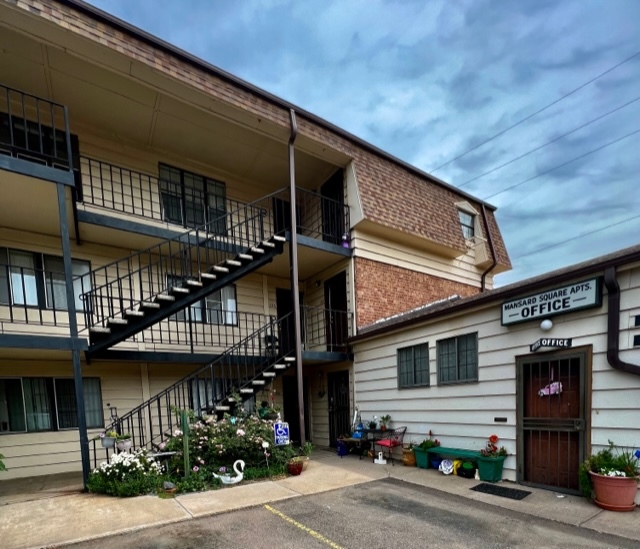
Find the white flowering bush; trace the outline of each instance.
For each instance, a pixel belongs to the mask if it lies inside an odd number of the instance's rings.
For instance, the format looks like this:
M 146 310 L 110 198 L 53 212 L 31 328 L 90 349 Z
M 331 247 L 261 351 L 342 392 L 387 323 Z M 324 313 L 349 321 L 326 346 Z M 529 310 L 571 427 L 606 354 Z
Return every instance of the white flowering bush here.
M 163 473 L 161 465 L 149 458 L 145 449 L 132 453 L 124 452 L 112 455 L 110 460 L 104 462 L 89 475 L 87 487 L 90 492 L 99 493 L 123 497 L 137 496 L 155 491 L 161 483 L 163 478 Z

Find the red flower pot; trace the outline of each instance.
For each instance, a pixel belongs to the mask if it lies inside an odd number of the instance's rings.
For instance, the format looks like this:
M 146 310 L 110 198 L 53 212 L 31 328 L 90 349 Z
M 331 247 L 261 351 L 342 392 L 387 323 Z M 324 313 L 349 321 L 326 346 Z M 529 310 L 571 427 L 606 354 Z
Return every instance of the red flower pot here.
M 638 487 L 637 479 L 626 477 L 610 477 L 589 471 L 591 478 L 595 495 L 594 503 L 605 510 L 616 511 L 633 511 L 635 508 L 635 498 Z
M 300 475 L 303 469 L 303 463 L 300 461 L 296 461 L 292 462 L 288 462 L 288 471 L 290 475 L 295 476 Z

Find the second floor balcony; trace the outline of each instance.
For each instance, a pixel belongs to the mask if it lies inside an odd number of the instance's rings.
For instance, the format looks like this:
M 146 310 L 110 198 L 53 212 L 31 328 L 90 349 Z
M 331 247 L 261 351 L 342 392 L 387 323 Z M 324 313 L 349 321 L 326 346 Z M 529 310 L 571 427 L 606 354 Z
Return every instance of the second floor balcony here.
M 81 187 L 78 200 L 89 209 L 98 209 L 107 214 L 123 215 L 132 220 L 160 224 L 165 227 L 178 230 L 201 227 L 207 223 L 209 232 L 222 237 L 231 237 L 230 231 L 244 222 L 253 231 L 261 231 L 261 237 L 285 232 L 291 228 L 291 215 L 288 188 L 283 188 L 249 204 L 229 197 L 225 183 L 160 164 L 158 175 L 139 172 L 87 157 L 80 157 Z M 341 201 L 306 189 L 297 187 L 297 234 L 338 246 L 348 246 L 348 235 L 350 224 L 350 208 Z

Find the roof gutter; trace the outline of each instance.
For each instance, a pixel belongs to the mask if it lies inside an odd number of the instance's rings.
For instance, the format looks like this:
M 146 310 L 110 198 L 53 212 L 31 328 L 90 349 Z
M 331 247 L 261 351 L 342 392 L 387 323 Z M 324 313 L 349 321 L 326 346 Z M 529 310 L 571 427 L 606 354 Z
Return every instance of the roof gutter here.
M 608 327 L 607 338 L 607 359 L 612 368 L 628 373 L 636 375 L 640 375 L 640 366 L 622 361 L 619 355 L 620 315 L 620 288 L 617 279 L 615 266 L 611 266 L 606 269 L 604 275 L 604 283 L 608 291 L 608 310 L 607 323 Z
M 494 245 L 493 240 L 492 234 L 489 228 L 485 205 L 481 203 L 481 211 L 486 234 L 490 249 L 492 257 L 492 263 L 487 270 L 482 273 L 481 280 L 481 287 L 480 291 L 483 292 L 486 290 L 486 276 L 496 267 L 497 263 L 497 258 Z
M 250 92 L 275 105 L 284 109 L 288 112 L 292 110 L 310 121 L 335 133 L 378 156 L 390 161 L 413 173 L 447 189 L 478 204 L 483 204 L 491 210 L 496 210 L 496 206 L 485 202 L 404 161 L 325 120 L 243 80 L 165 41 L 81 0 L 55 0 L 61 4 L 71 7 L 98 21 L 106 24 L 132 36 L 145 43 L 161 50 L 201 70 L 207 71 L 239 88 Z

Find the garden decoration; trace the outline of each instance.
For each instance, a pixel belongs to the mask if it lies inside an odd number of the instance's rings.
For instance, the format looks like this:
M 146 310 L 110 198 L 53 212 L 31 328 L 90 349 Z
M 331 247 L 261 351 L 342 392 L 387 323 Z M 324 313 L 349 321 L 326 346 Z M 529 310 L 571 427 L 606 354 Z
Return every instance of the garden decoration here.
M 226 467 L 222 467 L 218 470 L 220 474 L 212 473 L 215 478 L 220 479 L 222 483 L 227 485 L 236 484 L 243 480 L 245 466 L 245 462 L 242 460 L 236 460 L 233 465 L 233 469 L 236 474 L 236 477 L 231 477 Z

